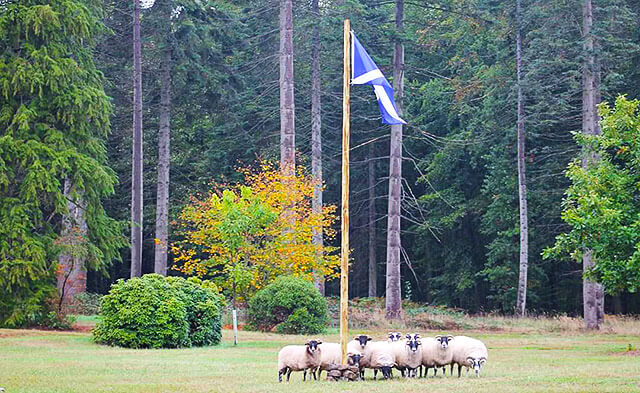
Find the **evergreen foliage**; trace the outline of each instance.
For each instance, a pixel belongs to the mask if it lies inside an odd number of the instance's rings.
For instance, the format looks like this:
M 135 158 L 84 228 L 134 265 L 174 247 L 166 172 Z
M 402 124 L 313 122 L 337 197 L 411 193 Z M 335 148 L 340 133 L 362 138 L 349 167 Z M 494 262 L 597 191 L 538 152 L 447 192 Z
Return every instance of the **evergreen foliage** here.
M 248 327 L 263 331 L 270 331 L 274 330 L 280 333 L 293 334 L 316 334 L 324 331 L 328 323 L 328 305 L 326 300 L 319 292 L 312 283 L 303 279 L 291 276 L 282 276 L 255 294 L 248 303 L 247 315 L 248 319 Z
M 340 145 L 342 77 L 342 21 L 346 16 L 382 71 L 390 78 L 394 40 L 401 38 L 405 48 L 405 111 L 402 219 L 402 280 L 411 282 L 412 300 L 479 311 L 513 311 L 518 279 L 518 212 L 516 156 L 515 1 L 449 0 L 405 3 L 404 32 L 398 36 L 394 24 L 394 1 L 354 0 L 346 2 L 320 2 L 320 16 L 312 12 L 310 2 L 294 1 L 294 57 L 297 163 L 310 166 L 312 26 L 320 28 L 324 202 L 330 205 L 340 201 Z M 86 244 L 90 264 L 109 273 L 89 271 L 88 290 L 105 293 L 115 279 L 129 276 L 129 251 L 118 252 L 121 231 L 113 220 L 129 221 L 131 150 L 131 2 L 87 0 L 0 0 L 0 131 L 0 253 L 0 318 L 19 326 L 46 314 L 44 305 L 52 296 L 56 254 L 65 246 L 58 237 L 65 204 L 60 194 L 65 177 L 73 179 L 74 195 L 87 199 L 90 231 Z M 211 182 L 231 184 L 243 178 L 234 167 L 279 158 L 278 79 L 278 2 L 269 0 L 157 0 L 154 6 L 142 11 L 144 130 L 144 168 L 143 273 L 153 270 L 157 140 L 160 100 L 160 68 L 164 51 L 170 49 L 172 79 L 170 221 L 175 221 L 194 195 L 206 194 Z M 564 195 L 573 180 L 565 176 L 567 165 L 580 155 L 583 144 L 572 137 L 581 126 L 583 38 L 580 26 L 582 0 L 522 0 L 523 89 L 525 98 L 526 154 L 529 220 L 529 274 L 527 303 L 529 311 L 582 313 L 582 275 L 573 261 L 554 253 L 545 260 L 540 255 L 562 233 L 574 230 L 562 217 Z M 369 89 L 353 86 L 351 100 L 351 296 L 368 294 L 369 204 L 376 206 L 374 247 L 381 265 L 385 254 L 389 128 L 381 125 Z M 622 93 L 635 100 L 640 90 L 640 4 L 627 0 L 593 0 L 595 51 L 598 62 L 602 100 L 612 102 Z M 640 296 L 615 279 L 616 303 L 607 298 L 607 310 L 640 312 Z M 339 282 L 327 281 L 326 293 L 335 296 Z M 369 197 L 369 162 L 374 176 L 373 197 Z M 170 244 L 180 239 L 173 223 L 169 232 Z M 383 269 L 378 269 L 378 288 L 384 287 Z M 327 247 L 336 247 L 338 239 L 325 241 Z M 628 262 L 628 247 L 618 256 Z
M 0 6 L 0 45 L 3 49 L 0 61 L 0 202 L 0 326 L 23 326 L 36 323 L 53 308 L 49 304 L 55 296 L 54 276 L 58 254 L 64 246 L 59 240 L 61 231 L 61 218 L 67 210 L 67 202 L 63 195 L 63 181 L 68 178 L 72 184 L 71 198 L 76 202 L 82 197 L 89 233 L 82 243 L 88 267 L 101 270 L 118 257 L 118 249 L 124 245 L 119 224 L 107 215 L 102 205 L 102 199 L 113 193 L 117 178 L 116 173 L 106 166 L 107 156 L 104 142 L 109 132 L 112 108 L 103 88 L 104 78 L 93 63 L 93 48 L 96 36 L 105 32 L 101 22 L 102 10 L 98 1 L 57 0 L 49 1 L 28 0 L 3 2 Z
M 156 274 L 148 274 L 140 278 L 136 278 L 125 281 L 119 280 L 113 285 L 109 293 L 102 298 L 100 314 L 101 319 L 94 330 L 93 335 L 94 340 L 99 343 L 130 348 L 169 348 L 210 345 L 217 344 L 221 341 L 221 319 L 222 299 L 215 286 L 199 280 L 174 277 L 166 278 Z

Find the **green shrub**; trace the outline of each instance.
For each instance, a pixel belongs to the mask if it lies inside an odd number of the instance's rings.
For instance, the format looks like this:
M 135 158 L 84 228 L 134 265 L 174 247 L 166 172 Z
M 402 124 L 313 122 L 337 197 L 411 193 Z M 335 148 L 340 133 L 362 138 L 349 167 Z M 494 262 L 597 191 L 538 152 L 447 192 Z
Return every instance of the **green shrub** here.
M 102 298 L 100 315 L 102 319 L 96 326 L 93 332 L 94 340 L 99 343 L 114 345 L 130 348 L 169 348 L 189 346 L 189 328 L 186 307 L 177 290 L 173 288 L 165 278 L 156 274 L 150 274 L 139 278 L 134 278 L 126 281 L 120 280 L 113 284 L 109 293 Z
M 270 331 L 275 330 L 280 333 L 299 334 L 314 334 L 322 332 L 328 323 L 328 310 L 327 301 L 311 283 L 301 278 L 287 276 L 280 277 L 257 293 L 248 303 L 247 315 L 249 328 L 264 331 Z
M 219 343 L 221 339 L 221 311 L 223 300 L 215 285 L 193 278 L 187 280 L 179 277 L 165 277 L 155 274 L 149 274 L 140 278 L 136 278 L 125 281 L 119 280 L 113 284 L 109 293 L 102 298 L 100 311 L 101 319 L 94 330 L 93 335 L 95 342 L 131 348 L 169 348 L 210 345 Z
M 205 346 L 218 344 L 221 340 L 221 312 L 223 300 L 214 284 L 193 277 L 186 280 L 180 277 L 170 277 L 166 279 L 174 289 L 178 290 L 181 298 L 186 307 L 186 316 L 189 327 L 189 335 L 191 346 Z

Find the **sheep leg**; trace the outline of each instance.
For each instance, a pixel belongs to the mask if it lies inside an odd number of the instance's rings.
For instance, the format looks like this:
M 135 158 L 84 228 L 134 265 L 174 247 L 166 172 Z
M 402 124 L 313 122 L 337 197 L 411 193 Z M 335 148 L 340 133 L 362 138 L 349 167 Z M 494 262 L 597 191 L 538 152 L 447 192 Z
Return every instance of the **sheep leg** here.
M 316 368 L 313 368 L 312 371 L 313 379 L 317 381 L 318 379 L 316 375 L 316 371 L 317 369 L 319 373 L 320 370 Z
M 438 371 L 437 367 L 434 367 L 434 377 L 438 376 L 437 375 L 437 371 Z
M 446 375 L 446 366 L 442 366 L 442 372 L 444 378 Z
M 282 376 L 283 372 L 284 371 L 280 370 L 278 372 L 278 380 L 281 384 L 282 380 Z
M 458 364 L 458 378 L 462 377 L 461 376 L 461 373 L 462 365 Z
M 377 376 L 378 369 L 374 369 L 374 373 L 373 380 L 376 380 Z
M 287 371 L 287 382 L 289 382 L 291 373 L 292 372 L 291 368 L 288 368 Z

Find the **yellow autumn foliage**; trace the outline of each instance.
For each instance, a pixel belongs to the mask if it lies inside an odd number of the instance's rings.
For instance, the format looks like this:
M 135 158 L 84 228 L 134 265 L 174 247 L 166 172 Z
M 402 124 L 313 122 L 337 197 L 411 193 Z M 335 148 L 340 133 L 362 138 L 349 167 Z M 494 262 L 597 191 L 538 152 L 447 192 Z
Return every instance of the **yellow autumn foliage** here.
M 295 175 L 287 176 L 272 164 L 264 162 L 256 169 L 247 168 L 239 169 L 245 179 L 240 185 L 213 184 L 208 196 L 199 198 L 193 197 L 190 204 L 183 209 L 176 224 L 179 240 L 171 245 L 175 264 L 174 268 L 186 274 L 211 279 L 236 299 L 243 300 L 274 280 L 278 276 L 285 274 L 298 276 L 311 280 L 314 270 L 330 279 L 338 274 L 339 258 L 335 247 L 313 245 L 312 238 L 314 229 L 322 230 L 325 242 L 336 236 L 334 228 L 336 207 L 332 205 L 324 206 L 321 213 L 314 213 L 311 208 L 314 186 L 313 177 L 305 173 L 304 168 L 299 166 Z

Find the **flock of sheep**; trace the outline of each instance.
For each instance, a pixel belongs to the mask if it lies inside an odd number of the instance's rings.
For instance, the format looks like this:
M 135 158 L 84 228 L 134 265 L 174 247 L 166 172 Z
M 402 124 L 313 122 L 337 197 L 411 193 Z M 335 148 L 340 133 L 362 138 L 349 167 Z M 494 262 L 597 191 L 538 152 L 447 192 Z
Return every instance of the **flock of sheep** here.
M 360 374 L 360 379 L 364 379 L 364 369 L 374 369 L 374 380 L 379 370 L 385 379 L 392 378 L 392 369 L 397 368 L 404 377 L 416 377 L 418 369 L 420 376 L 426 377 L 429 369 L 433 368 L 435 377 L 440 367 L 445 375 L 445 366 L 450 365 L 450 371 L 453 376 L 454 365 L 458 365 L 458 377 L 460 377 L 462 367 L 466 367 L 467 373 L 471 367 L 479 378 L 481 369 L 488 358 L 487 348 L 482 341 L 466 336 L 441 335 L 422 338 L 416 333 L 409 334 L 403 339 L 400 332 L 390 332 L 386 341 L 373 341 L 371 336 L 360 334 L 347 344 L 349 366 L 356 366 Z M 336 343 L 324 343 L 319 340 L 309 340 L 303 345 L 291 345 L 283 347 L 278 354 L 278 379 L 281 383 L 284 374 L 288 382 L 292 371 L 303 371 L 303 380 L 306 380 L 307 370 L 317 381 L 322 371 L 330 369 L 341 362 L 341 346 Z

